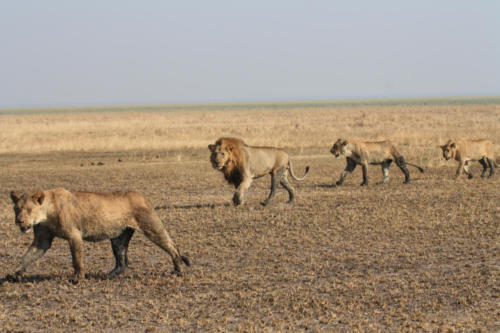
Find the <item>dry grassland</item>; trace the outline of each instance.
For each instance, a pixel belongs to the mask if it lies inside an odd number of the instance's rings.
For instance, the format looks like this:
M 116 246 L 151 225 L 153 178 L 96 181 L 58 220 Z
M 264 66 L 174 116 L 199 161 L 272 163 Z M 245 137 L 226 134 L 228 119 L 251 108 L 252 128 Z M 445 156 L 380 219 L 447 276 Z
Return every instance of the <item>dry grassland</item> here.
M 493 179 L 481 179 L 479 162 L 471 166 L 476 178 L 452 180 L 457 163 L 441 161 L 438 145 L 450 137 L 488 137 L 496 143 L 496 154 L 500 155 L 500 103 L 499 99 L 447 101 L 404 101 L 377 103 L 332 103 L 195 106 L 187 110 L 161 106 L 144 110 L 122 108 L 104 112 L 95 109 L 66 112 L 0 112 L 0 325 L 3 331 L 259 331 L 495 331 L 499 329 L 500 169 Z M 130 267 L 121 276 L 109 281 L 101 278 L 115 265 L 109 242 L 85 243 L 84 261 L 88 279 L 76 286 L 70 283 L 71 257 L 66 241 L 57 239 L 44 257 L 31 267 L 22 283 L 13 283 L 1 278 L 13 271 L 32 239 L 15 228 L 9 190 L 32 191 L 56 187 L 94 191 L 138 190 L 150 198 L 175 242 L 194 262 L 183 277 L 170 276 L 170 257 L 138 233 L 132 239 L 129 251 Z M 232 189 L 210 165 L 207 145 L 222 135 L 243 137 L 249 144 L 286 146 L 298 171 L 310 164 L 311 174 L 302 182 L 292 182 L 297 190 L 297 203 L 292 207 L 286 206 L 287 192 L 279 188 L 273 206 L 262 208 L 258 203 L 268 195 L 269 178 L 257 179 L 249 190 L 246 206 L 236 208 L 231 205 Z M 371 185 L 361 189 L 361 170 L 356 169 L 340 188 L 333 186 L 345 164 L 345 159 L 335 159 L 327 153 L 333 141 L 342 136 L 363 139 L 392 139 L 398 144 L 407 160 L 426 165 L 425 174 L 412 173 L 412 183 L 404 186 L 402 173 L 393 165 L 388 185 L 372 185 L 383 177 L 379 167 L 370 167 Z

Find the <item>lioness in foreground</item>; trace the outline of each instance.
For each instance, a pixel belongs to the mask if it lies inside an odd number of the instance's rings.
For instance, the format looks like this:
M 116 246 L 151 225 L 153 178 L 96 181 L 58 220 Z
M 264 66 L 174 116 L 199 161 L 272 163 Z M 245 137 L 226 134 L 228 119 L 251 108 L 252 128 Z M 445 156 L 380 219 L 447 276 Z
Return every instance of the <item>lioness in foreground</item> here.
M 440 147 L 442 149 L 443 157 L 447 160 L 452 159 L 452 158 L 459 162 L 458 169 L 457 168 L 455 179 L 459 177 L 463 169 L 470 179 L 474 177 L 469 169 L 469 161 L 478 161 L 483 167 L 483 171 L 480 177 L 485 177 L 489 166 L 490 170 L 488 178 L 494 176 L 494 168 L 500 166 L 496 164 L 494 156 L 494 147 L 492 141 L 485 139 L 478 139 L 474 140 L 448 140 L 448 142 Z
M 128 264 L 127 252 L 130 239 L 136 230 L 141 230 L 150 240 L 163 249 L 172 257 L 174 268 L 174 273 L 181 275 L 181 262 L 189 266 L 189 261 L 187 257 L 181 256 L 179 250 L 170 238 L 164 226 L 150 204 L 141 194 L 134 192 L 97 193 L 85 192 L 70 192 L 61 188 L 34 193 L 30 195 L 26 194 L 19 195 L 13 191 L 10 196 L 14 204 L 15 222 L 23 233 L 34 229 L 34 239 L 15 272 L 15 277 L 19 278 L 30 264 L 42 256 L 50 247 L 55 236 L 68 240 L 72 256 L 75 276 L 75 282 L 84 278 L 84 269 L 82 261 L 83 240 L 95 242 L 110 239 L 113 252 L 116 262 L 114 269 L 107 275 L 109 279 L 123 272 Z
M 270 193 L 266 200 L 260 204 L 265 206 L 272 200 L 275 194 L 276 187 L 280 184 L 289 192 L 289 203 L 292 203 L 294 199 L 294 190 L 287 177 L 289 169 L 292 179 L 299 180 L 303 180 L 306 176 L 309 170 L 309 166 L 306 167 L 304 176 L 299 178 L 294 175 L 291 163 L 287 154 L 283 149 L 271 147 L 256 147 L 246 145 L 242 140 L 235 138 L 219 138 L 215 143 L 208 146 L 211 152 L 210 160 L 214 168 L 223 172 L 225 179 L 236 188 L 233 198 L 234 205 L 242 205 L 244 198 L 244 193 L 249 187 L 254 179 L 270 174 L 271 176 L 271 186 Z
M 404 183 L 409 183 L 410 179 L 410 175 L 406 165 L 409 165 L 419 169 L 423 174 L 424 170 L 420 166 L 407 162 L 397 149 L 395 145 L 390 141 L 370 142 L 366 142 L 348 139 L 338 139 L 333 145 L 330 151 L 337 158 L 341 155 L 346 155 L 347 164 L 336 185 L 341 185 L 345 179 L 355 168 L 357 164 L 361 165 L 363 174 L 363 181 L 360 186 L 368 185 L 368 181 L 367 170 L 368 164 L 377 165 L 381 165 L 383 174 L 382 184 L 386 183 L 389 178 L 389 168 L 393 160 L 404 174 L 405 178 Z

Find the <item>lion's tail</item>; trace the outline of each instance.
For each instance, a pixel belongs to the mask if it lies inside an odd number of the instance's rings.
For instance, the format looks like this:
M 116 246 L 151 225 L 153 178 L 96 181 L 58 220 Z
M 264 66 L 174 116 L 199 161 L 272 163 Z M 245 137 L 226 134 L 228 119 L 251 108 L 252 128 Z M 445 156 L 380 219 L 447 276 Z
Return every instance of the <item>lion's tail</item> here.
M 407 162 L 404 163 L 407 165 L 408 165 L 412 166 L 416 168 L 422 173 L 424 173 L 424 169 L 421 167 L 415 164 Z
M 304 179 L 307 175 L 309 171 L 310 167 L 308 166 L 306 166 L 305 170 L 305 174 L 301 177 L 300 178 L 298 177 L 294 174 L 291 162 L 290 160 L 288 163 L 288 165 L 290 172 L 291 177 L 296 180 L 300 181 Z

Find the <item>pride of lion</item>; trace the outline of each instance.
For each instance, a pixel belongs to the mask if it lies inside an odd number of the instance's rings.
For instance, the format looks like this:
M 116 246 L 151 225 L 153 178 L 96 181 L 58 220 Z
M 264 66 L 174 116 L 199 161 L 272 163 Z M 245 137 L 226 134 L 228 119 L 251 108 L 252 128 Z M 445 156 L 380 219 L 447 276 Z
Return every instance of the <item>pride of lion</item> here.
M 172 259 L 174 267 L 173 273 L 180 275 L 182 263 L 190 267 L 190 260 L 181 254 L 149 202 L 138 192 L 93 193 L 89 192 L 73 192 L 59 188 L 28 194 L 18 194 L 12 190 L 11 197 L 14 207 L 16 225 L 25 233 L 34 230 L 34 239 L 21 261 L 12 278 L 18 280 L 30 265 L 42 256 L 50 248 L 54 237 L 64 238 L 69 242 L 76 282 L 84 278 L 83 253 L 83 241 L 96 242 L 109 239 L 115 259 L 115 266 L 106 277 L 111 278 L 122 273 L 128 265 L 127 251 L 130 240 L 136 230 L 143 232 L 145 236 L 168 253 Z M 270 175 L 271 181 L 270 193 L 262 203 L 266 207 L 273 199 L 279 183 L 288 191 L 290 205 L 294 201 L 295 191 L 288 179 L 288 172 L 294 180 L 303 180 L 310 171 L 307 165 L 303 177 L 296 177 L 288 154 L 282 148 L 249 146 L 239 138 L 221 137 L 213 144 L 208 145 L 210 152 L 210 161 L 214 169 L 221 171 L 226 181 L 235 187 L 233 202 L 235 206 L 243 204 L 245 192 L 251 185 L 253 179 Z M 415 164 L 407 162 L 392 141 L 369 142 L 349 139 L 338 139 L 333 145 L 329 152 L 335 156 L 345 155 L 347 164 L 336 184 L 340 186 L 357 165 L 361 165 L 363 173 L 363 181 L 360 185 L 368 185 L 367 165 L 381 165 L 383 176 L 382 184 L 388 182 L 390 165 L 394 161 L 404 174 L 406 184 L 411 180 L 407 165 L 417 168 L 420 172 L 424 172 L 423 168 Z M 450 140 L 441 147 L 443 156 L 446 160 L 455 159 L 459 163 L 455 178 L 460 176 L 463 169 L 470 179 L 472 175 L 469 168 L 469 161 L 478 161 L 484 167 L 481 177 L 485 177 L 489 167 L 489 177 L 494 176 L 495 161 L 493 143 L 485 138 L 476 140 Z

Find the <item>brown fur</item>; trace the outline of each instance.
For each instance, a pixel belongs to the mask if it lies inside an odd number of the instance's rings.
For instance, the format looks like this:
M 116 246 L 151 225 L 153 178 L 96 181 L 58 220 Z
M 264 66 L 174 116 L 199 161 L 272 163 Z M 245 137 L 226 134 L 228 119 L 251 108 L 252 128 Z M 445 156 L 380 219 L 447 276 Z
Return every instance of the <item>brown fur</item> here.
M 360 185 L 367 185 L 368 181 L 367 168 L 369 164 L 374 165 L 381 165 L 384 178 L 381 183 L 386 183 L 389 177 L 389 170 L 390 164 L 394 161 L 405 175 L 405 183 L 410 182 L 410 174 L 406 167 L 408 165 L 418 168 L 422 172 L 424 171 L 420 166 L 407 162 L 396 147 L 394 143 L 390 141 L 371 142 L 367 142 L 349 139 L 338 139 L 333 145 L 330 151 L 336 157 L 342 155 L 346 155 L 347 165 L 336 185 L 341 185 L 346 177 L 355 169 L 356 165 L 361 165 L 363 172 L 363 181 Z
M 34 240 L 16 271 L 17 278 L 23 274 L 27 267 L 44 254 L 50 247 L 54 237 L 66 239 L 69 243 L 72 256 L 76 282 L 84 277 L 84 269 L 82 261 L 83 241 L 98 241 L 110 239 L 117 266 L 109 274 L 110 278 L 122 272 L 128 264 L 127 254 L 128 244 L 135 230 L 140 230 L 153 242 L 170 254 L 174 264 L 174 272 L 180 274 L 180 265 L 182 261 L 189 266 L 189 260 L 180 254 L 161 221 L 148 201 L 140 194 L 136 192 L 95 193 L 89 192 L 70 192 L 62 188 L 58 188 L 34 193 L 30 195 L 26 194 L 21 195 L 11 192 L 11 198 L 14 205 L 16 223 L 24 233 L 34 229 Z
M 277 185 L 280 183 L 289 193 L 289 204 L 294 200 L 294 190 L 287 178 L 288 170 L 295 180 L 303 180 L 309 171 L 309 166 L 306 167 L 306 171 L 304 176 L 299 178 L 294 175 L 292 166 L 287 153 L 283 149 L 272 147 L 255 147 L 246 145 L 240 138 L 225 138 L 219 138 L 215 143 L 208 146 L 211 152 L 210 159 L 213 167 L 223 172 L 225 179 L 236 188 L 233 198 L 234 205 L 239 205 L 243 203 L 244 193 L 250 185 L 253 179 L 261 177 L 270 174 L 272 179 L 271 191 L 268 197 L 262 204 L 266 205 L 273 199 Z
M 478 161 L 483 167 L 483 171 L 481 177 L 485 177 L 488 166 L 490 169 L 489 177 L 493 177 L 495 166 L 498 167 L 494 157 L 494 147 L 492 142 L 486 139 L 466 140 L 453 140 L 449 139 L 447 143 L 441 146 L 443 156 L 446 160 L 453 159 L 459 162 L 458 168 L 456 172 L 456 178 L 458 178 L 463 170 L 464 170 L 470 180 L 473 176 L 469 169 L 468 163 L 471 161 Z

